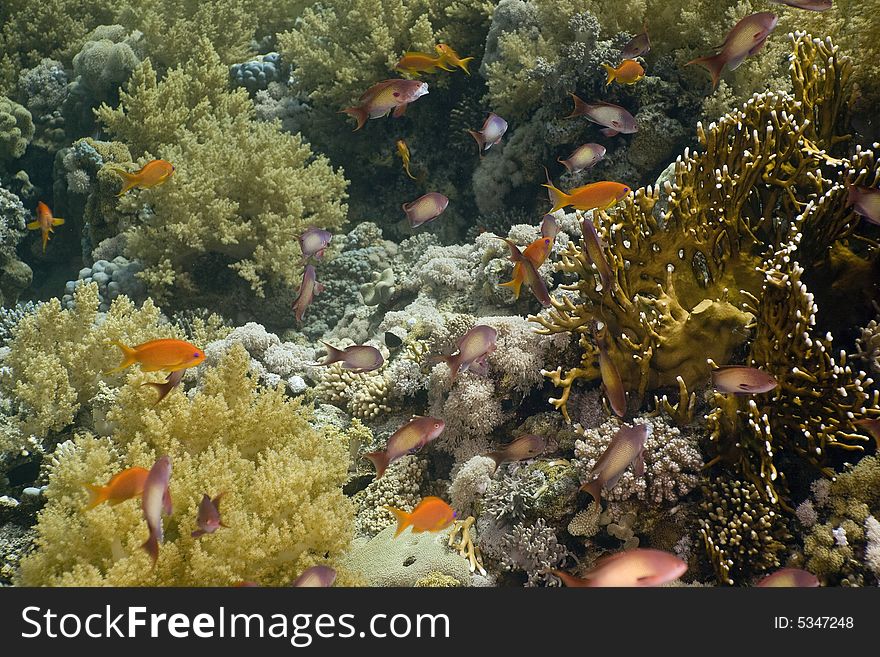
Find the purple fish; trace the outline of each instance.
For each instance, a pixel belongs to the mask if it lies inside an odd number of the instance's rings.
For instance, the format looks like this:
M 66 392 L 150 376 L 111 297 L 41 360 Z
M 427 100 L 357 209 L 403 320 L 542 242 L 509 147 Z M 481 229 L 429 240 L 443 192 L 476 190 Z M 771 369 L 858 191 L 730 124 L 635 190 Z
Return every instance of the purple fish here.
M 741 365 L 730 365 L 717 368 L 711 372 L 713 384 L 718 392 L 737 394 L 756 394 L 769 392 L 778 386 L 777 380 L 767 372 L 752 367 Z
M 603 249 L 604 245 L 594 225 L 590 219 L 585 216 L 582 222 L 582 230 L 586 253 L 591 262 L 594 264 L 600 276 L 602 287 L 602 292 L 604 293 L 610 290 L 613 273 L 605 257 Z
M 299 242 L 304 258 L 314 257 L 319 259 L 323 257 L 324 253 L 332 238 L 332 234 L 328 231 L 310 226 L 299 238 Z
M 172 504 L 169 489 L 171 470 L 171 462 L 169 456 L 162 456 L 155 462 L 145 480 L 142 498 L 142 510 L 149 529 L 149 536 L 147 540 L 142 546 L 150 556 L 155 566 L 158 557 L 159 545 L 163 540 L 163 531 L 162 514 L 171 515 L 172 511 Z
M 626 394 L 624 386 L 618 370 L 610 356 L 607 340 L 607 326 L 595 332 L 595 339 L 599 352 L 599 360 L 600 372 L 605 393 L 611 407 L 615 414 L 622 418 L 626 413 L 627 407 Z
M 468 132 L 476 141 L 481 155 L 492 146 L 500 142 L 508 127 L 508 124 L 506 120 L 494 113 L 490 113 L 486 119 L 480 131 L 467 130 Z
M 479 373 L 479 369 L 489 367 L 485 360 L 486 356 L 496 350 L 497 330 L 487 325 L 477 325 L 468 330 L 457 342 L 457 352 L 452 355 L 434 357 L 434 360 L 444 361 L 448 364 L 451 374 L 451 382 L 454 382 L 460 370 L 475 370 Z
M 623 49 L 621 55 L 623 59 L 634 59 L 645 54 L 650 51 L 651 45 L 646 28 L 642 33 L 632 38 Z
M 437 192 L 430 192 L 409 203 L 404 203 L 402 207 L 410 224 L 411 227 L 415 228 L 431 221 L 438 217 L 447 207 L 449 200 L 445 195 Z
M 818 578 L 810 572 L 796 568 L 783 568 L 765 577 L 756 584 L 757 587 L 818 587 L 820 584 Z
M 385 117 L 391 112 L 393 117 L 397 118 L 403 115 L 408 104 L 428 93 L 428 87 L 426 83 L 416 80 L 390 79 L 372 85 L 359 99 L 360 105 L 340 110 L 356 119 L 357 123 L 355 131 L 361 129 L 369 118 Z
M 871 223 L 880 225 L 880 189 L 862 186 L 847 184 L 848 197 L 847 198 L 847 206 L 852 206 L 855 212 Z
M 515 243 L 505 238 L 498 238 L 504 240 L 509 246 L 511 253 L 511 261 L 520 265 L 522 269 L 523 282 L 525 282 L 532 291 L 537 300 L 545 307 L 551 306 L 552 302 L 548 291 L 546 285 L 532 262 L 527 258 L 523 254 Z
M 211 500 L 208 494 L 204 494 L 199 506 L 197 517 L 197 523 L 198 529 L 190 533 L 193 538 L 199 538 L 205 534 L 212 534 L 220 527 L 227 527 L 222 521 L 220 516 L 219 505 L 223 492 Z
M 575 577 L 561 571 L 555 570 L 550 571 L 562 580 L 567 587 L 647 587 L 658 586 L 677 579 L 687 571 L 687 564 L 674 554 L 660 550 L 644 548 L 634 548 L 600 558 L 589 572 L 582 578 Z
M 498 466 L 506 462 L 514 462 L 534 458 L 541 455 L 545 450 L 547 446 L 547 439 L 543 436 L 528 434 L 519 437 L 500 450 L 491 452 L 487 456 L 493 459 Z
M 772 3 L 784 5 L 796 8 L 819 12 L 825 11 L 831 8 L 833 3 L 832 0 L 767 0 Z
M 331 587 L 336 578 L 336 570 L 330 567 L 322 565 L 318 565 L 307 568 L 290 586 L 297 587 Z
M 717 87 L 721 74 L 725 66 L 730 70 L 738 68 L 747 57 L 756 53 L 762 48 L 768 37 L 776 26 L 778 19 L 774 14 L 767 12 L 761 12 L 744 17 L 734 26 L 726 38 L 719 54 L 697 58 L 690 61 L 685 65 L 697 64 L 705 68 L 712 75 L 713 87 Z
M 311 265 L 306 265 L 297 298 L 294 301 L 292 307 L 295 312 L 295 317 L 298 323 L 301 323 L 306 310 L 313 301 L 315 295 L 323 291 L 325 287 L 316 280 L 316 269 Z
M 185 373 L 185 370 L 181 369 L 170 372 L 167 376 L 165 382 L 161 383 L 155 382 L 148 382 L 141 385 L 148 385 L 155 388 L 159 392 L 159 396 L 154 405 L 155 406 L 159 404 L 170 392 L 175 387 L 180 384 Z
M 649 432 L 648 425 L 642 424 L 633 426 L 623 425 L 614 435 L 609 445 L 597 461 L 592 469 L 589 482 L 581 486 L 581 490 L 590 494 L 598 505 L 600 502 L 600 497 L 602 489 L 610 489 L 615 486 L 624 472 L 632 465 L 635 476 L 640 477 L 645 473 L 644 456 L 644 448 Z
M 341 361 L 343 369 L 359 372 L 373 371 L 381 367 L 384 362 L 384 358 L 379 350 L 375 347 L 367 345 L 353 345 L 343 349 L 339 349 L 321 340 L 328 350 L 328 354 L 325 360 L 317 365 L 326 366 Z
M 550 214 L 545 214 L 542 219 L 540 229 L 542 237 L 549 238 L 554 241 L 560 230 L 558 223 L 554 216 Z
M 601 131 L 604 136 L 609 137 L 619 134 L 631 134 L 638 131 L 638 125 L 634 117 L 625 109 L 616 105 L 599 101 L 589 104 L 585 102 L 576 95 L 571 93 L 574 103 L 574 110 L 566 119 L 584 115 L 589 121 L 605 127 Z
M 877 452 L 880 453 L 880 419 L 876 418 L 866 419 L 868 418 L 854 421 L 855 425 L 863 428 L 874 438 L 877 445 Z
M 606 153 L 606 148 L 600 144 L 594 143 L 588 143 L 579 147 L 566 159 L 558 158 L 558 161 L 566 167 L 570 173 L 576 173 L 591 168 L 597 163 L 603 159 Z
M 367 452 L 363 456 L 371 461 L 376 468 L 376 479 L 381 478 L 389 464 L 406 455 L 416 451 L 439 436 L 445 428 L 445 423 L 441 418 L 417 416 L 394 433 L 388 440 L 385 451 Z

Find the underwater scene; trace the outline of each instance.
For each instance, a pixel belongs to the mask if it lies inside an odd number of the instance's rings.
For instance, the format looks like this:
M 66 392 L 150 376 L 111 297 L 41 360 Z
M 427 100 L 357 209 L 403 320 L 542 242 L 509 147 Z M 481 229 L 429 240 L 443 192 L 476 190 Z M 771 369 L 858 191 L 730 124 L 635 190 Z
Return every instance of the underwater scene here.
M 3 0 L 0 17 L 0 586 L 356 586 L 391 587 L 730 586 L 878 586 L 880 572 L 880 0 Z

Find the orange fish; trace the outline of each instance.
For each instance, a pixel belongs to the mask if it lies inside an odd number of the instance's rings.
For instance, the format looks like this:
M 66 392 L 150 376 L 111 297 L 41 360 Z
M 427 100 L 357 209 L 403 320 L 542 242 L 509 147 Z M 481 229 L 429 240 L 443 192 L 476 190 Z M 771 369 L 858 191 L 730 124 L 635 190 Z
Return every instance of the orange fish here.
M 175 169 L 171 163 L 164 160 L 159 159 L 150 161 L 138 171 L 133 173 L 126 171 L 120 167 L 112 167 L 111 170 L 119 175 L 123 180 L 123 185 L 117 196 L 121 196 L 131 189 L 135 188 L 146 189 L 154 187 L 164 182 L 174 173 Z
M 475 58 L 471 57 L 461 58 L 453 48 L 447 44 L 436 44 L 435 49 L 440 55 L 440 62 L 448 64 L 461 68 L 469 76 L 468 63 Z
M 420 73 L 435 73 L 439 68 L 448 71 L 452 71 L 452 68 L 447 68 L 446 64 L 442 55 L 437 57 L 427 54 L 419 52 L 406 52 L 393 69 L 411 75 L 417 75 Z
M 132 467 L 115 474 L 105 486 L 101 486 L 90 484 L 85 484 L 90 496 L 89 503 L 85 509 L 91 509 L 106 501 L 112 506 L 141 495 L 143 491 L 145 482 L 149 471 L 140 467 Z
M 116 373 L 123 370 L 137 362 L 141 364 L 141 371 L 150 372 L 162 370 L 172 372 L 199 365 L 205 358 L 205 352 L 185 341 L 174 339 L 159 339 L 143 343 L 132 348 L 117 340 L 112 342 L 123 351 L 123 360 L 118 367 L 103 373 L 108 374 Z
M 27 224 L 27 228 L 31 230 L 40 230 L 42 234 L 42 250 L 45 253 L 47 243 L 50 238 L 50 234 L 54 232 L 54 226 L 64 225 L 64 219 L 53 217 L 51 209 L 41 201 L 37 203 L 36 214 L 36 219 Z
M 449 505 L 440 498 L 431 496 L 422 499 L 411 513 L 392 507 L 386 506 L 384 508 L 394 514 L 398 521 L 398 527 L 395 533 L 395 537 L 401 534 L 407 527 L 412 526 L 413 533 L 419 533 L 427 531 L 432 532 L 440 531 L 451 525 L 455 519 L 456 513 Z
M 567 194 L 549 182 L 543 186 L 548 188 L 554 207 L 548 212 L 552 213 L 570 205 L 579 210 L 586 211 L 595 209 L 606 210 L 624 198 L 630 191 L 628 187 L 621 183 L 606 181 L 601 181 L 574 188 Z
M 645 77 L 645 70 L 638 62 L 632 59 L 624 59 L 619 66 L 615 68 L 608 64 L 603 63 L 602 67 L 606 70 L 607 76 L 606 86 L 610 85 L 615 80 L 623 84 L 633 85 Z
M 404 169 L 406 173 L 411 179 L 416 180 L 416 177 L 411 174 L 410 167 L 410 163 L 411 155 L 408 147 L 406 143 L 403 139 L 398 139 L 396 142 L 397 152 L 402 160 Z
M 554 240 L 548 237 L 540 237 L 531 243 L 521 254 L 531 263 L 536 270 L 544 263 L 552 248 Z M 526 273 L 522 262 L 516 262 L 513 269 L 511 281 L 499 284 L 502 286 L 510 287 L 514 294 L 514 298 L 518 299 L 522 283 L 524 282 Z

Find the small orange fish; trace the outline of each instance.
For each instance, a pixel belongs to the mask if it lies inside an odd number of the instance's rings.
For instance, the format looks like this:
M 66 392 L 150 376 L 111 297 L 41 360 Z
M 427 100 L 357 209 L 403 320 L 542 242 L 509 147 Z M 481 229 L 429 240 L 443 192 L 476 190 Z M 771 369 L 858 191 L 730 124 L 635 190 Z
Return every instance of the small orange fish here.
M 548 307 L 552 305 L 551 299 L 545 283 L 539 274 L 537 269 L 531 261 L 521 252 L 516 244 L 510 240 L 505 238 L 497 238 L 501 239 L 507 243 L 511 254 L 511 260 L 515 263 L 514 270 L 514 278 L 509 282 L 501 285 L 513 287 L 518 294 L 519 286 L 524 282 L 532 291 L 536 298 L 543 306 Z M 521 266 L 519 270 L 515 269 L 517 265 Z M 516 283 L 519 276 L 519 284 Z
M 469 75 L 468 64 L 475 58 L 471 57 L 461 58 L 453 48 L 447 44 L 436 44 L 435 49 L 440 55 L 440 61 L 446 64 L 450 64 L 459 68 Z
M 133 173 L 125 171 L 122 167 L 112 166 L 111 170 L 119 175 L 123 180 L 123 185 L 117 196 L 121 196 L 131 189 L 135 188 L 146 189 L 154 187 L 164 182 L 174 173 L 175 169 L 171 163 L 164 160 L 159 159 L 150 161 L 146 164 L 138 171 Z
M 606 71 L 607 75 L 606 86 L 610 85 L 615 80 L 622 84 L 633 85 L 645 77 L 645 69 L 636 61 L 632 59 L 624 59 L 619 66 L 615 68 L 608 64 L 603 63 L 602 66 Z
M 406 173 L 411 179 L 416 180 L 416 177 L 410 172 L 410 161 L 411 157 L 409 149 L 406 143 L 402 138 L 396 141 L 397 154 L 398 153 L 402 160 L 404 169 Z
M 576 209 L 584 211 L 596 209 L 601 210 L 606 210 L 624 198 L 630 192 L 629 187 L 620 183 L 608 181 L 601 181 L 574 188 L 568 194 L 557 188 L 551 183 L 541 185 L 548 188 L 554 207 L 548 212 L 552 213 L 570 205 Z
M 50 240 L 50 234 L 54 232 L 54 226 L 64 225 L 64 219 L 53 217 L 51 209 L 41 201 L 37 203 L 36 214 L 36 219 L 27 224 L 27 228 L 31 230 L 40 230 L 42 234 L 42 249 L 45 254 L 47 242 Z
M 89 484 L 84 485 L 89 492 L 90 498 L 86 510 L 91 509 L 106 501 L 112 506 L 141 495 L 143 491 L 145 482 L 149 471 L 140 467 L 133 467 L 122 471 L 113 476 L 105 486 Z
M 521 254 L 531 263 L 536 270 L 544 263 L 555 241 L 549 237 L 540 237 L 531 243 Z M 521 286 L 525 279 L 526 272 L 521 262 L 515 262 L 511 280 L 499 285 L 511 288 L 514 294 L 514 298 L 518 299 L 520 292 Z
M 439 68 L 448 71 L 452 71 L 452 68 L 447 68 L 446 64 L 442 55 L 437 57 L 425 53 L 409 51 L 405 53 L 403 57 L 395 64 L 394 70 L 402 72 L 406 74 L 416 76 L 420 73 L 435 73 Z
M 205 360 L 205 352 L 185 341 L 174 339 L 159 339 L 146 342 L 132 348 L 117 340 L 112 342 L 123 351 L 123 360 L 118 367 L 103 373 L 112 374 L 123 370 L 135 363 L 140 363 L 142 372 L 150 372 L 163 370 L 170 372 L 196 366 Z
M 386 506 L 384 508 L 395 515 L 398 521 L 398 526 L 394 537 L 399 535 L 408 527 L 412 526 L 413 533 L 419 533 L 427 531 L 432 532 L 440 531 L 451 525 L 455 519 L 456 513 L 449 505 L 440 498 L 431 496 L 422 499 L 411 513 L 392 507 Z

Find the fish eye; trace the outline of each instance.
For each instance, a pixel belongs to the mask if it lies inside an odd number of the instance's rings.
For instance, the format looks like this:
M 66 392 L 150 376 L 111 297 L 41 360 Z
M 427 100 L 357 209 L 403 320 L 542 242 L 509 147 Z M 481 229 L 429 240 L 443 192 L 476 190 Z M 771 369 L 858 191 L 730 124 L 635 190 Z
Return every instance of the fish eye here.
M 623 191 L 625 192 L 623 193 L 628 193 L 630 191 L 628 187 L 625 187 Z
M 440 428 L 440 424 L 439 423 L 435 423 L 434 426 L 436 428 Z
M 199 358 L 201 355 L 201 353 L 199 352 L 195 352 L 193 355 L 194 358 Z

